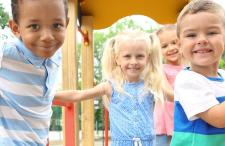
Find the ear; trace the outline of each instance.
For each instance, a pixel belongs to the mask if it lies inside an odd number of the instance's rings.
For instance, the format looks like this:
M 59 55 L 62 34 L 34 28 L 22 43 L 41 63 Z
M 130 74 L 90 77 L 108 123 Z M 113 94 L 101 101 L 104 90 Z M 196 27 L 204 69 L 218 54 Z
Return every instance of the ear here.
M 20 33 L 18 24 L 13 20 L 9 20 L 9 26 L 11 30 L 15 36 L 20 37 Z
M 66 22 L 66 28 L 68 26 L 70 19 L 71 18 L 67 17 Z
M 121 65 L 120 64 L 119 61 L 120 63 L 118 56 L 119 55 L 114 55 L 114 58 L 117 65 Z

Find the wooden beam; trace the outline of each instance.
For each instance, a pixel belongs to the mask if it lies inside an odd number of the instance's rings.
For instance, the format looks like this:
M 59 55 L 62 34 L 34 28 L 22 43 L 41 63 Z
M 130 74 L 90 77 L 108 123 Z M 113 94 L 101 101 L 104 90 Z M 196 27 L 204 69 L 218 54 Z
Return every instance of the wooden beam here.
M 76 89 L 77 83 L 77 70 L 76 49 L 76 30 L 77 26 L 76 22 L 77 18 L 77 0 L 68 0 L 68 6 L 69 10 L 68 14 L 70 20 L 67 28 L 67 32 L 65 41 L 63 47 L 63 66 L 62 64 L 63 70 L 63 90 L 70 90 Z M 67 146 L 79 146 L 79 128 L 77 103 L 73 104 L 72 103 L 70 107 L 65 107 L 64 110 L 64 130 L 64 145 Z M 71 124 L 75 126 L 71 127 Z
M 89 35 L 86 37 L 84 36 L 84 40 L 85 39 L 82 44 L 82 89 L 90 88 L 93 87 L 94 77 L 93 69 L 94 67 L 94 61 L 93 56 L 94 52 L 93 47 L 93 40 L 92 42 L 93 34 L 93 18 L 90 16 L 86 16 L 82 17 L 82 26 L 81 31 L 83 32 L 83 36 L 84 35 Z M 82 102 L 82 146 L 94 146 L 94 101 L 95 100 L 91 99 Z M 88 36 L 88 40 L 87 38 Z

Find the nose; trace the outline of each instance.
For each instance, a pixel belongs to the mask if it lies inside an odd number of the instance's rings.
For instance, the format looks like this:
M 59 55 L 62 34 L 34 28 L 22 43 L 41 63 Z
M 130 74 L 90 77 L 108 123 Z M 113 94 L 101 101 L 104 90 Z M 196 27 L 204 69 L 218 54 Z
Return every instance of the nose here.
M 41 41 L 43 41 L 48 42 L 53 40 L 54 38 L 52 31 L 49 29 L 43 29 L 41 35 Z
M 206 35 L 202 34 L 198 36 L 197 40 L 197 44 L 202 45 L 204 45 L 208 43 L 208 40 Z
M 132 57 L 131 60 L 131 64 L 137 64 L 137 59 L 134 57 Z
M 176 47 L 176 45 L 174 44 L 169 44 L 168 47 L 168 51 L 174 50 Z

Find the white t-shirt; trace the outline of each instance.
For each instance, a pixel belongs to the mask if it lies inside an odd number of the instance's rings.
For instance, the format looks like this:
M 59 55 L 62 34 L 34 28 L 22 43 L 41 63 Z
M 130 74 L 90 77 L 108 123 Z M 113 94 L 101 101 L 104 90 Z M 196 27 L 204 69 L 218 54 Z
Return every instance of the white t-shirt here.
M 175 90 L 174 88 L 175 96 L 175 101 L 179 101 L 184 110 L 184 111 L 186 115 L 189 120 L 193 120 L 197 119 L 196 114 L 206 111 L 212 107 L 220 103 L 218 101 L 216 98 L 220 97 L 225 95 L 225 82 L 221 81 L 218 81 L 223 78 L 208 78 L 202 75 L 190 70 L 182 70 L 177 76 L 175 82 Z M 218 70 L 218 74 L 224 78 L 225 78 L 225 71 L 223 70 Z

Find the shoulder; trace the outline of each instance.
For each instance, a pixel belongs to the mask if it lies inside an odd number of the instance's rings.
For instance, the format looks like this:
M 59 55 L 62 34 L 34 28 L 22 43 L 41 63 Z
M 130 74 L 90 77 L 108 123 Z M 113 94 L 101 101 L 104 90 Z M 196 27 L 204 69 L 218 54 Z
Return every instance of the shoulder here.
M 175 82 L 175 84 L 182 83 L 194 83 L 203 82 L 207 82 L 208 80 L 207 78 L 200 74 L 190 70 L 186 68 L 182 70 L 177 74 L 177 76 Z
M 174 86 L 175 100 L 177 97 L 177 95 L 181 97 L 178 98 L 189 96 L 188 98 L 190 99 L 190 96 L 194 97 L 194 95 L 198 96 L 200 91 L 202 92 L 200 93 L 212 91 L 211 87 L 210 80 L 208 79 L 204 76 L 193 71 L 185 69 L 178 73 L 177 77 L 176 77 Z
M 15 39 L 11 39 L 9 40 L 4 40 L 0 42 L 0 62 L 2 62 L 3 55 L 4 56 L 5 56 L 9 57 L 14 55 L 16 51 L 16 46 Z
M 14 52 L 18 52 L 17 49 L 18 47 L 19 49 L 20 45 L 18 43 L 19 40 L 16 38 L 12 38 L 14 39 L 5 40 L 0 43 L 0 52 L 5 55 L 8 56 L 6 55 L 12 54 L 12 55 L 16 53 Z

